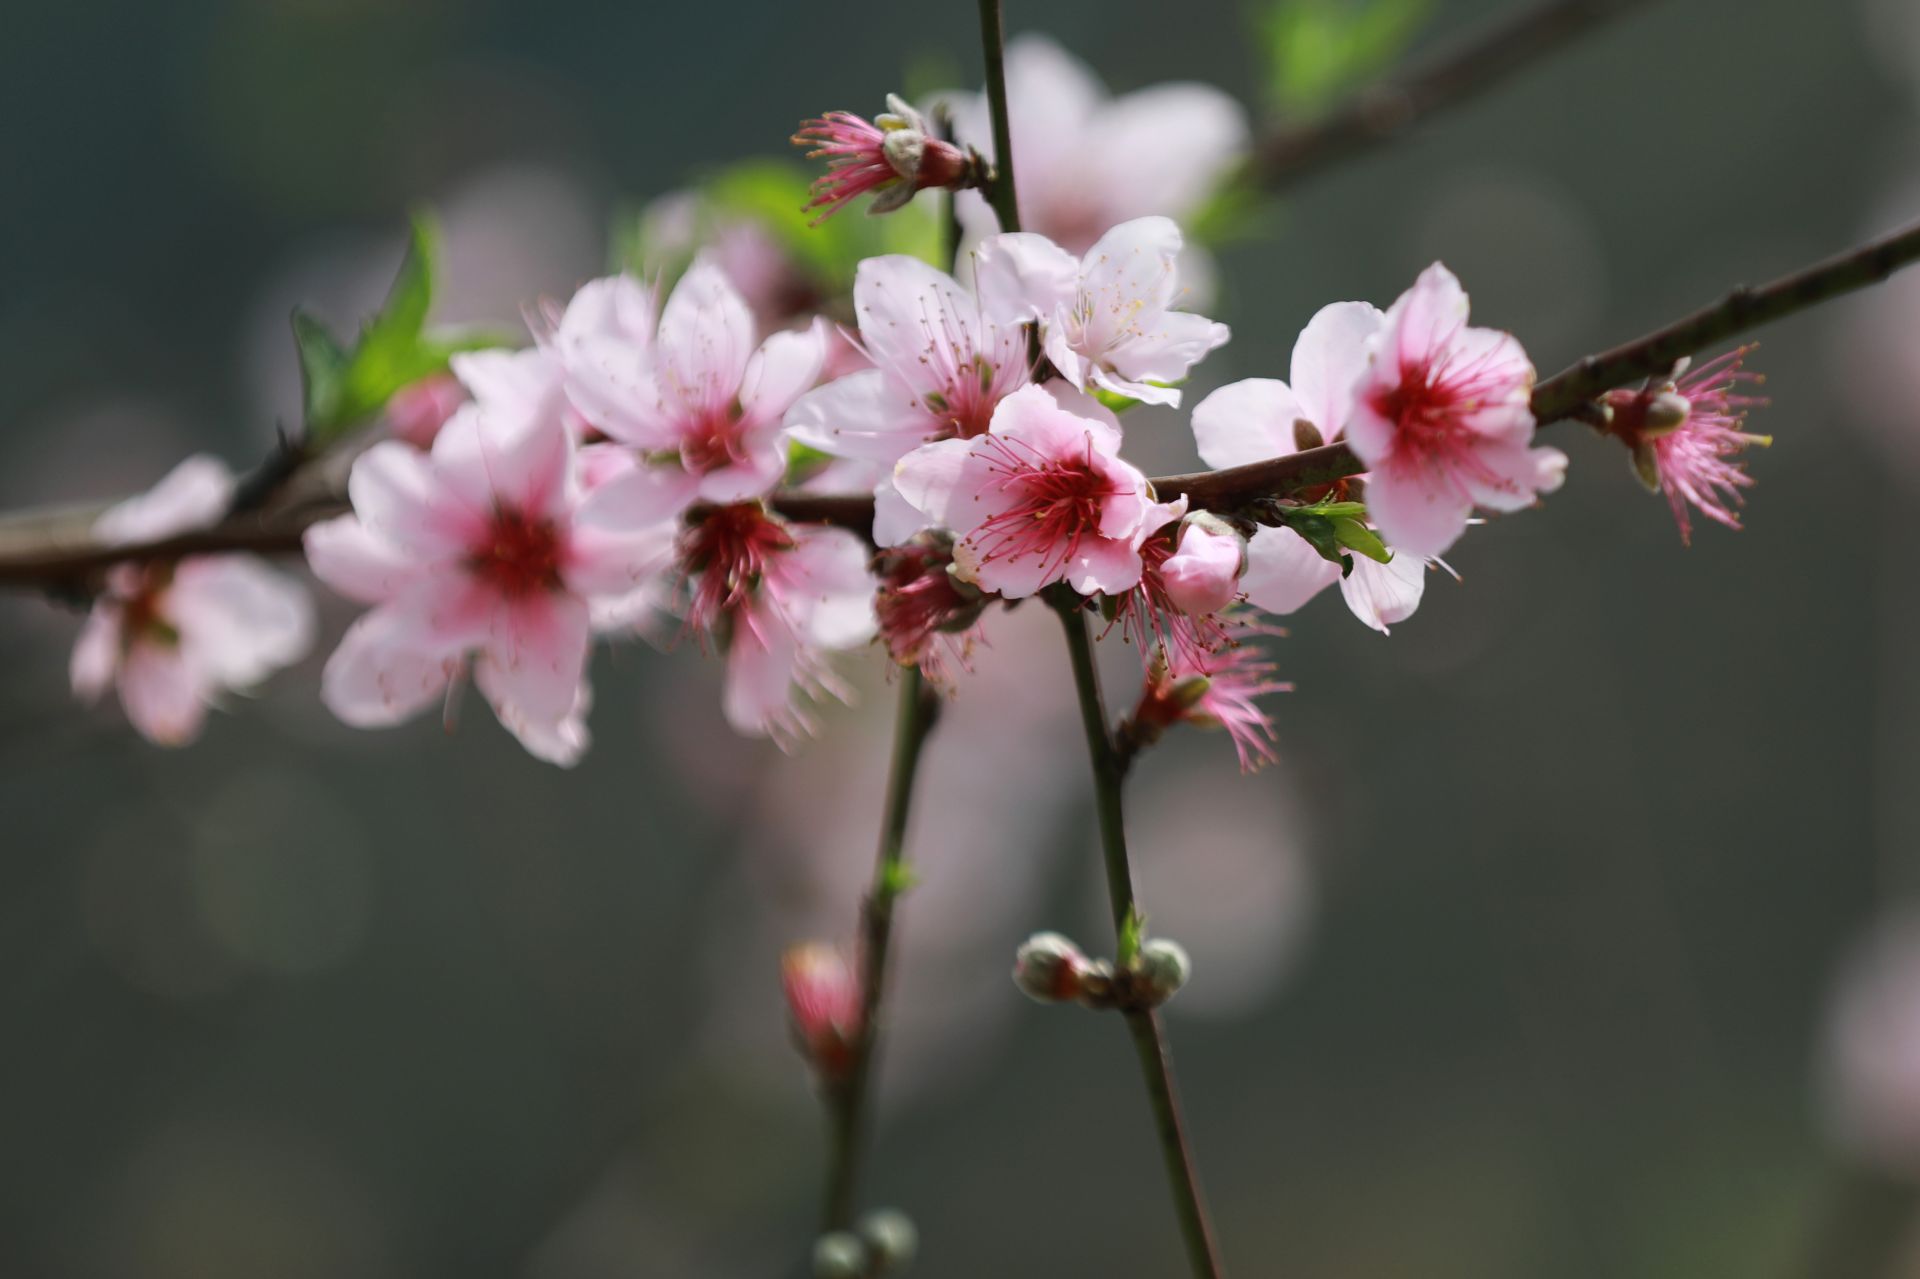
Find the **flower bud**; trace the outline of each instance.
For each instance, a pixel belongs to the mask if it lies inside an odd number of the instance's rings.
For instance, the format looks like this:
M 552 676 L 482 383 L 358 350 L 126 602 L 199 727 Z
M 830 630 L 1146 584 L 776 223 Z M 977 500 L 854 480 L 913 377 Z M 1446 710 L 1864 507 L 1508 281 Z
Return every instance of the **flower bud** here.
M 1240 535 L 1215 517 L 1200 512 L 1183 523 L 1177 549 L 1161 566 L 1160 573 L 1170 601 L 1182 612 L 1193 616 L 1224 610 L 1238 594 L 1238 580 L 1246 565 L 1246 544 Z
M 1184 948 L 1171 939 L 1151 938 L 1143 942 L 1135 962 L 1135 970 L 1148 1001 L 1156 1006 L 1170 998 L 1187 982 L 1191 972 L 1191 962 Z
M 1654 435 L 1670 433 L 1686 423 L 1691 411 L 1691 405 L 1687 398 L 1671 388 L 1652 396 L 1645 406 L 1643 434 Z
M 862 1011 L 859 982 L 837 949 L 817 942 L 791 947 L 782 957 L 782 980 L 797 1045 L 817 1073 L 824 1079 L 839 1079 L 851 1065 L 854 1046 L 859 1036 Z
M 858 1225 L 858 1231 L 877 1274 L 896 1273 L 907 1268 L 916 1256 L 918 1241 L 917 1229 L 905 1213 L 894 1209 L 881 1209 L 866 1215 Z
M 812 1273 L 815 1279 L 862 1279 L 867 1273 L 867 1257 L 866 1250 L 860 1239 L 850 1232 L 833 1231 L 817 1237 L 812 1252 Z
M 443 425 L 465 401 L 465 393 L 459 382 L 449 373 L 439 373 L 422 378 L 395 391 L 387 402 L 386 415 L 394 437 L 421 449 L 429 448 Z
M 1082 980 L 1088 966 L 1087 958 L 1072 941 L 1057 933 L 1043 932 L 1032 936 L 1018 948 L 1013 976 L 1016 984 L 1023 993 L 1037 1002 L 1058 1002 L 1076 999 L 1081 992 Z

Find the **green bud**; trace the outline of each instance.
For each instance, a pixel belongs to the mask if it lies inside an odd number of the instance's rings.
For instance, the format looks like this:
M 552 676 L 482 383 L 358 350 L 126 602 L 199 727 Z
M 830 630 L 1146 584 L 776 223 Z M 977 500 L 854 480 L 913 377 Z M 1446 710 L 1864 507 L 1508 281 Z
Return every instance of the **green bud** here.
M 907 1214 L 895 1209 L 881 1209 L 868 1214 L 858 1223 L 858 1232 L 872 1260 L 877 1273 L 884 1274 L 902 1272 L 911 1264 L 916 1254 L 918 1242 L 917 1230 Z
M 860 1238 L 847 1231 L 834 1231 L 819 1236 L 815 1242 L 812 1255 L 812 1273 L 815 1279 L 863 1279 L 867 1272 L 867 1251 Z

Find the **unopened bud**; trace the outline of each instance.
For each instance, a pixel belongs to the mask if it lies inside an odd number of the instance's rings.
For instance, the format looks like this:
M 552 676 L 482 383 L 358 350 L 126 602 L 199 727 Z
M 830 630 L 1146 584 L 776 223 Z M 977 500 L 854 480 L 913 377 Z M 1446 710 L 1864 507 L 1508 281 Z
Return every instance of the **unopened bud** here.
M 917 1229 L 906 1213 L 893 1209 L 881 1209 L 866 1215 L 857 1227 L 877 1274 L 897 1273 L 906 1269 L 912 1262 L 917 1252 L 918 1240 Z
M 854 1046 L 859 1036 L 862 1009 L 859 983 L 843 956 L 835 948 L 817 942 L 792 947 L 782 956 L 782 982 L 798 1048 L 822 1078 L 833 1079 L 843 1075 L 852 1062 Z
M 1186 951 L 1177 942 L 1163 938 L 1150 938 L 1143 943 L 1135 961 L 1135 970 L 1148 1000 L 1156 1006 L 1170 998 L 1187 982 L 1191 972 L 1191 961 Z
M 1178 533 L 1177 549 L 1161 564 L 1160 575 L 1170 601 L 1182 612 L 1194 617 L 1219 611 L 1229 606 L 1239 591 L 1238 582 L 1246 567 L 1246 541 L 1228 525 L 1211 515 L 1200 512 L 1184 521 Z
M 1013 977 L 1018 988 L 1031 999 L 1044 1003 L 1068 1001 L 1079 997 L 1088 964 L 1086 957 L 1071 940 L 1058 933 L 1044 932 L 1031 936 L 1017 951 Z
M 858 1237 L 847 1231 L 834 1231 L 819 1236 L 815 1242 L 812 1255 L 812 1273 L 815 1279 L 862 1279 L 867 1273 L 867 1261 L 866 1248 Z

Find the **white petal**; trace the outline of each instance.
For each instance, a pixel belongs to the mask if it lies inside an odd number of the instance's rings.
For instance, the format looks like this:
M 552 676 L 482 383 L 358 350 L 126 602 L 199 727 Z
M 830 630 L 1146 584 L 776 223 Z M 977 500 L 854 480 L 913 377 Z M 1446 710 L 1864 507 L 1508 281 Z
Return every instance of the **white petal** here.
M 1227 468 L 1290 454 L 1296 451 L 1295 422 L 1306 416 L 1297 396 L 1287 384 L 1271 378 L 1244 379 L 1218 388 L 1193 407 L 1191 423 L 1200 456 L 1212 468 Z
M 122 502 L 102 514 L 93 526 L 94 537 L 105 543 L 122 544 L 156 540 L 212 524 L 224 515 L 231 501 L 235 481 L 225 465 L 209 455 L 194 455 L 182 461 L 148 492 Z
M 1288 528 L 1259 527 L 1248 543 L 1246 571 L 1241 578 L 1241 588 L 1250 603 L 1269 612 L 1284 615 L 1296 611 L 1332 583 L 1340 579 L 1340 566 L 1323 558 L 1309 543 Z
M 1292 386 L 1305 419 L 1315 424 L 1329 443 L 1339 436 L 1347 423 L 1358 383 L 1367 366 L 1369 343 L 1384 322 L 1384 313 L 1366 302 L 1337 302 L 1321 308 L 1311 319 L 1294 345 L 1291 363 Z

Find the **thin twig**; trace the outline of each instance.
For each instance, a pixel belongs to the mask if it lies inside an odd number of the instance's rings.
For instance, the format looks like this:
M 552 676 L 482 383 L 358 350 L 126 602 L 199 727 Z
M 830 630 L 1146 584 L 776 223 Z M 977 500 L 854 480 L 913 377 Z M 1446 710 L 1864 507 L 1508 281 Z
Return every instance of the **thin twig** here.
M 1274 130 L 1257 144 L 1249 166 L 1249 178 L 1268 189 L 1280 189 L 1332 164 L 1395 139 L 1430 114 L 1471 99 L 1609 19 L 1640 4 L 1646 0 L 1551 0 L 1503 19 L 1441 57 L 1361 90 L 1320 117 Z
M 831 1141 L 822 1229 L 843 1231 L 851 1226 L 856 1209 L 857 1177 L 887 978 L 895 903 L 909 883 L 905 846 L 914 785 L 924 743 L 938 717 L 939 697 L 914 667 L 902 671 L 891 766 L 873 882 L 862 907 L 860 973 L 862 1004 L 860 1026 L 845 1077 L 827 1093 Z
M 1064 597 L 1053 603 L 1063 625 L 1073 671 L 1094 782 L 1098 822 L 1116 938 L 1122 937 L 1139 912 L 1133 887 L 1124 826 L 1123 795 L 1125 766 L 1112 738 L 1082 601 Z M 1193 1274 L 1199 1279 L 1219 1279 L 1224 1271 L 1199 1182 L 1196 1163 L 1184 1125 L 1167 1040 L 1156 1013 L 1146 1008 L 1129 1008 L 1124 1015 L 1139 1058 L 1174 1203 Z
M 979 12 L 985 63 L 985 80 L 995 147 L 994 173 L 984 193 L 996 213 L 1001 231 L 1015 232 L 1020 230 L 1009 107 L 1004 66 L 1004 24 L 1001 0 L 979 0 Z

